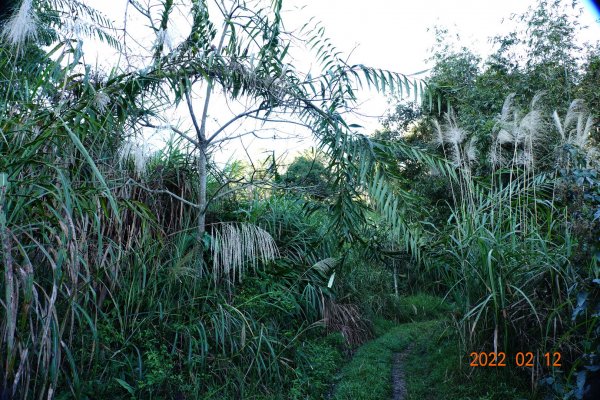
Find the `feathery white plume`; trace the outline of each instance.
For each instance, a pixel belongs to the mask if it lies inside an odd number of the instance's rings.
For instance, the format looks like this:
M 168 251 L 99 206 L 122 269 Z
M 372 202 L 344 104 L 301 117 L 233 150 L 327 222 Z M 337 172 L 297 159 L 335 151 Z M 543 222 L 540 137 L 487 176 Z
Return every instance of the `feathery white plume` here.
M 501 122 L 502 121 L 506 121 L 509 119 L 511 111 L 512 111 L 512 106 L 513 100 L 516 94 L 517 93 L 512 93 L 507 96 L 507 97 L 504 102 L 502 110 L 499 118 Z
M 435 139 L 435 143 L 439 145 L 443 145 L 444 143 L 444 135 L 441 127 L 438 121 L 436 120 L 434 120 L 434 127 L 435 125 L 437 135 L 436 135 Z
M 581 148 L 585 148 L 588 142 L 588 141 L 593 123 L 593 119 L 590 115 L 586 118 L 582 113 L 578 119 L 578 122 L 575 135 L 572 139 L 573 144 Z M 584 126 L 584 120 L 586 121 Z
M 496 139 L 497 142 L 501 144 L 511 143 L 515 140 L 514 139 L 511 133 L 510 133 L 505 129 L 501 129 L 498 133 Z
M 97 91 L 94 96 L 93 103 L 94 107 L 103 114 L 105 112 L 110 102 L 110 98 L 107 94 L 102 91 Z
M 2 35 L 12 46 L 16 46 L 19 50 L 24 42 L 30 39 L 36 40 L 37 36 L 37 28 L 38 20 L 33 9 L 33 0 L 23 0 L 18 10 L 13 14 L 5 25 L 2 30 Z
M 590 133 L 593 126 L 593 119 L 586 109 L 581 99 L 576 99 L 571 104 L 565 116 L 564 121 L 561 122 L 559 115 L 556 111 L 553 114 L 554 124 L 561 138 L 561 144 L 564 145 L 568 144 L 571 145 L 576 146 L 582 149 L 588 147 L 589 143 Z
M 519 150 L 516 155 L 515 160 L 514 159 L 515 164 L 523 166 L 525 168 L 529 168 L 533 166 L 534 162 L 533 154 L 531 150 L 526 149 L 524 150 Z
M 139 175 L 142 175 L 146 169 L 146 166 L 151 154 L 150 153 L 150 149 L 148 145 L 142 143 L 131 141 L 127 141 L 122 147 L 119 153 L 119 159 L 121 163 L 125 162 L 130 159 L 132 159 L 134 164 L 135 170 Z
M 567 112 L 564 123 L 565 128 L 571 125 L 572 122 L 579 117 L 580 114 L 585 112 L 585 107 L 582 99 L 574 99 L 571 103 Z
M 543 126 L 543 119 L 540 110 L 533 109 L 523 117 L 519 123 L 516 136 L 517 142 L 526 142 L 531 145 L 532 144 L 536 144 L 541 138 L 541 134 Z
M 562 141 L 566 140 L 565 139 L 565 132 L 563 126 L 561 122 L 557 111 L 555 110 L 553 113 L 553 117 L 555 125 L 560 136 Z
M 537 108 L 537 104 L 540 100 L 545 94 L 545 91 L 542 91 L 535 94 L 531 102 L 530 108 L 532 109 L 532 110 Z
M 454 113 L 451 111 L 445 115 L 446 122 L 444 134 L 444 138 L 446 142 L 453 144 L 459 144 L 463 142 L 466 136 L 466 132 L 458 126 Z
M 501 151 L 499 151 L 499 146 L 496 145 L 498 144 L 494 144 L 491 149 L 489 155 L 489 161 L 492 166 L 494 168 L 505 163 L 505 158 L 501 153 Z
M 478 150 L 476 146 L 477 144 L 477 138 L 473 135 L 465 147 L 464 153 L 467 160 L 467 161 L 472 162 L 476 161 L 477 159 Z

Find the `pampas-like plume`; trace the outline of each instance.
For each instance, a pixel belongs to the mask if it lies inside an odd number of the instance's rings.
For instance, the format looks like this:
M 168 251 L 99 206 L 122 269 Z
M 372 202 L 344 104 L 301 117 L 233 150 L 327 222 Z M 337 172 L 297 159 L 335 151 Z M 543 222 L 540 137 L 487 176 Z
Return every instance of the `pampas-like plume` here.
M 134 163 L 136 173 L 139 175 L 143 175 L 146 169 L 146 166 L 151 155 L 150 151 L 150 147 L 146 144 L 138 141 L 133 140 L 129 140 L 124 143 L 119 152 L 119 162 L 124 163 L 128 160 L 132 159 Z
M 519 123 L 515 136 L 517 142 L 529 143 L 536 144 L 542 139 L 541 134 L 543 126 L 543 121 L 541 111 L 533 109 L 523 117 Z
M 586 113 L 586 110 L 582 99 L 576 99 L 571 102 L 565 118 L 565 128 L 569 127 L 573 121 L 578 119 L 580 115 Z
M 525 150 L 520 150 L 515 154 L 514 159 L 514 161 L 516 165 L 520 165 L 524 167 L 524 168 L 528 168 L 532 167 L 534 163 L 533 154 L 531 151 Z
M 496 141 L 501 144 L 505 144 L 510 143 L 516 145 L 527 142 L 535 144 L 540 137 L 543 125 L 542 115 L 540 111 L 533 108 L 539 100 L 540 95 L 536 95 L 532 103 L 532 110 L 521 118 L 519 112 L 515 110 L 511 112 L 510 107 L 512 107 L 512 96 L 509 96 L 505 102 L 502 112 L 497 121 L 499 128 L 496 138 Z
M 489 161 L 493 168 L 503 165 L 507 162 L 506 161 L 505 157 L 501 154 L 500 147 L 497 143 L 493 143 L 489 155 Z
M 576 99 L 571 104 L 565 117 L 564 122 L 561 121 L 557 112 L 555 111 L 553 115 L 555 125 L 561 137 L 562 145 L 568 144 L 576 146 L 582 149 L 586 147 L 588 144 L 590 134 L 593 123 L 593 119 L 584 106 L 582 100 Z
M 94 106 L 99 112 L 104 113 L 108 107 L 108 105 L 110 102 L 110 98 L 107 94 L 102 91 L 97 91 L 94 96 L 93 100 L 93 104 Z
M 587 166 L 592 165 L 597 154 L 597 150 L 590 143 L 590 135 L 594 122 L 592 117 L 587 110 L 582 100 L 576 99 L 571 104 L 562 122 L 556 110 L 553 114 L 554 123 L 561 139 L 559 145 L 556 150 L 558 154 L 558 162 L 569 164 L 570 157 L 565 150 L 565 146 L 571 146 L 580 150 L 585 155 Z
M 436 136 L 434 140 L 436 144 L 443 146 L 445 142 L 444 137 L 444 135 L 441 127 L 438 121 L 436 120 L 434 120 L 434 127 L 435 125 L 437 135 Z
M 215 280 L 222 275 L 231 275 L 234 282 L 237 274 L 238 281 L 241 281 L 244 266 L 248 263 L 254 268 L 257 267 L 259 260 L 266 261 L 273 260 L 279 255 L 279 251 L 273 238 L 268 232 L 255 225 L 244 223 L 220 223 L 212 225 L 212 232 L 211 251 L 213 259 L 213 273 Z
M 475 162 L 477 159 L 478 150 L 477 147 L 477 138 L 473 135 L 467 144 L 466 144 L 464 152 L 466 157 L 467 161 L 471 162 Z
M 446 142 L 454 145 L 461 144 L 464 140 L 466 136 L 466 132 L 461 128 L 457 125 L 456 119 L 452 111 L 446 114 L 446 124 L 444 134 L 444 138 Z
M 2 29 L 1 36 L 19 51 L 24 42 L 30 39 L 36 40 L 37 36 L 37 30 L 38 20 L 33 9 L 33 0 L 23 0 L 19 8 L 10 18 Z
M 536 107 L 544 93 L 538 93 L 534 97 L 531 103 L 531 111 L 522 117 L 518 110 L 515 109 L 513 104 L 514 94 L 509 95 L 505 101 L 501 113 L 497 118 L 496 126 L 498 130 L 495 136 L 490 153 L 490 161 L 493 166 L 500 165 L 507 161 L 528 167 L 534 166 L 535 147 L 539 145 L 542 139 L 542 134 L 544 126 L 542 114 Z M 509 144 L 513 147 L 511 151 L 512 155 L 509 160 L 503 157 L 502 152 L 502 145 Z
M 449 154 L 448 155 L 455 166 L 459 167 L 463 166 L 463 155 L 461 151 L 461 145 L 467 136 L 467 132 L 458 126 L 454 113 L 451 111 L 445 115 L 446 122 L 442 128 L 437 121 L 434 122 L 437 134 L 435 141 L 440 145 L 449 145 L 448 150 Z
M 507 96 L 507 97 L 504 102 L 502 110 L 499 119 L 500 122 L 504 122 L 508 121 L 512 113 L 513 107 L 513 101 L 516 94 L 517 93 L 512 93 Z

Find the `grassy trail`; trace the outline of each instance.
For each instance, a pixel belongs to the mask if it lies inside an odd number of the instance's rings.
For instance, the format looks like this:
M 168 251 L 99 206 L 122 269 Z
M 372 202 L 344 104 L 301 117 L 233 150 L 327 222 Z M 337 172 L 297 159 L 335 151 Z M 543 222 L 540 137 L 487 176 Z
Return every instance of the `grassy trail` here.
M 406 391 L 406 384 L 403 363 L 404 365 L 404 360 L 407 354 L 410 350 L 410 348 L 401 353 L 394 353 L 393 357 L 392 378 L 392 400 L 404 400 L 407 394 Z
M 452 328 L 446 319 L 437 319 L 406 323 L 398 325 L 386 321 L 387 326 L 379 325 L 376 329 L 378 337 L 358 348 L 352 360 L 341 370 L 332 398 L 338 400 L 380 400 L 384 399 L 403 400 L 424 400 L 459 399 L 486 400 L 529 399 L 536 398 L 529 392 L 527 383 L 516 376 L 515 371 L 507 369 L 479 369 L 475 371 L 468 367 L 467 357 L 462 354 Z

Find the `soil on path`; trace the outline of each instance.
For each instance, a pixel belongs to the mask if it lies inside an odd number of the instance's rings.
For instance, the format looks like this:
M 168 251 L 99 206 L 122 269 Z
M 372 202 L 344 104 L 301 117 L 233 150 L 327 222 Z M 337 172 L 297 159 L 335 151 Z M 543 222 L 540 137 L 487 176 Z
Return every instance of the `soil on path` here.
M 404 375 L 403 364 L 404 359 L 408 350 L 401 353 L 393 353 L 392 380 L 392 400 L 404 400 L 407 394 L 406 389 L 406 384 Z

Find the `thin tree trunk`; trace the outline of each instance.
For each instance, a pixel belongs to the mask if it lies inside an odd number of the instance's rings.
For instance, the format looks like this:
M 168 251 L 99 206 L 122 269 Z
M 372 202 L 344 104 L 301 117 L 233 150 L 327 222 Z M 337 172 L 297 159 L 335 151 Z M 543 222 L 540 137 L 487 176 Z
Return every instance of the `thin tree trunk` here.
M 201 239 L 205 232 L 206 228 L 207 194 L 207 168 L 206 145 L 202 143 L 199 150 L 198 161 L 199 189 L 199 194 L 198 203 L 199 207 L 198 226 L 199 238 Z
M 394 287 L 395 294 L 398 298 L 399 295 L 398 286 L 398 280 L 397 273 L 398 275 L 397 267 L 398 266 L 394 265 L 393 273 Z
M 198 223 L 198 229 L 199 239 L 200 241 L 205 232 L 205 217 L 207 206 L 206 201 L 207 163 L 206 153 L 208 144 L 206 140 L 206 120 L 208 105 L 212 88 L 212 84 L 208 82 L 207 94 L 202 116 L 201 123 L 198 122 L 193 107 L 189 91 L 185 93 L 187 103 L 190 114 L 197 136 L 197 148 L 199 153 L 197 160 L 199 183 L 199 187 L 198 204 L 199 208 Z
M 211 97 L 213 90 L 213 81 L 208 79 L 205 98 L 200 123 L 197 119 L 193 107 L 190 94 L 191 87 L 185 93 L 187 103 L 190 114 L 197 136 L 199 154 L 198 157 L 199 191 L 198 206 L 199 204 L 198 231 L 200 241 L 206 230 L 207 195 L 207 150 L 209 143 L 206 134 L 206 123 L 208 115 L 208 110 Z M 226 22 L 218 46 L 212 54 L 209 64 L 211 67 L 216 56 L 220 56 L 228 29 Z

